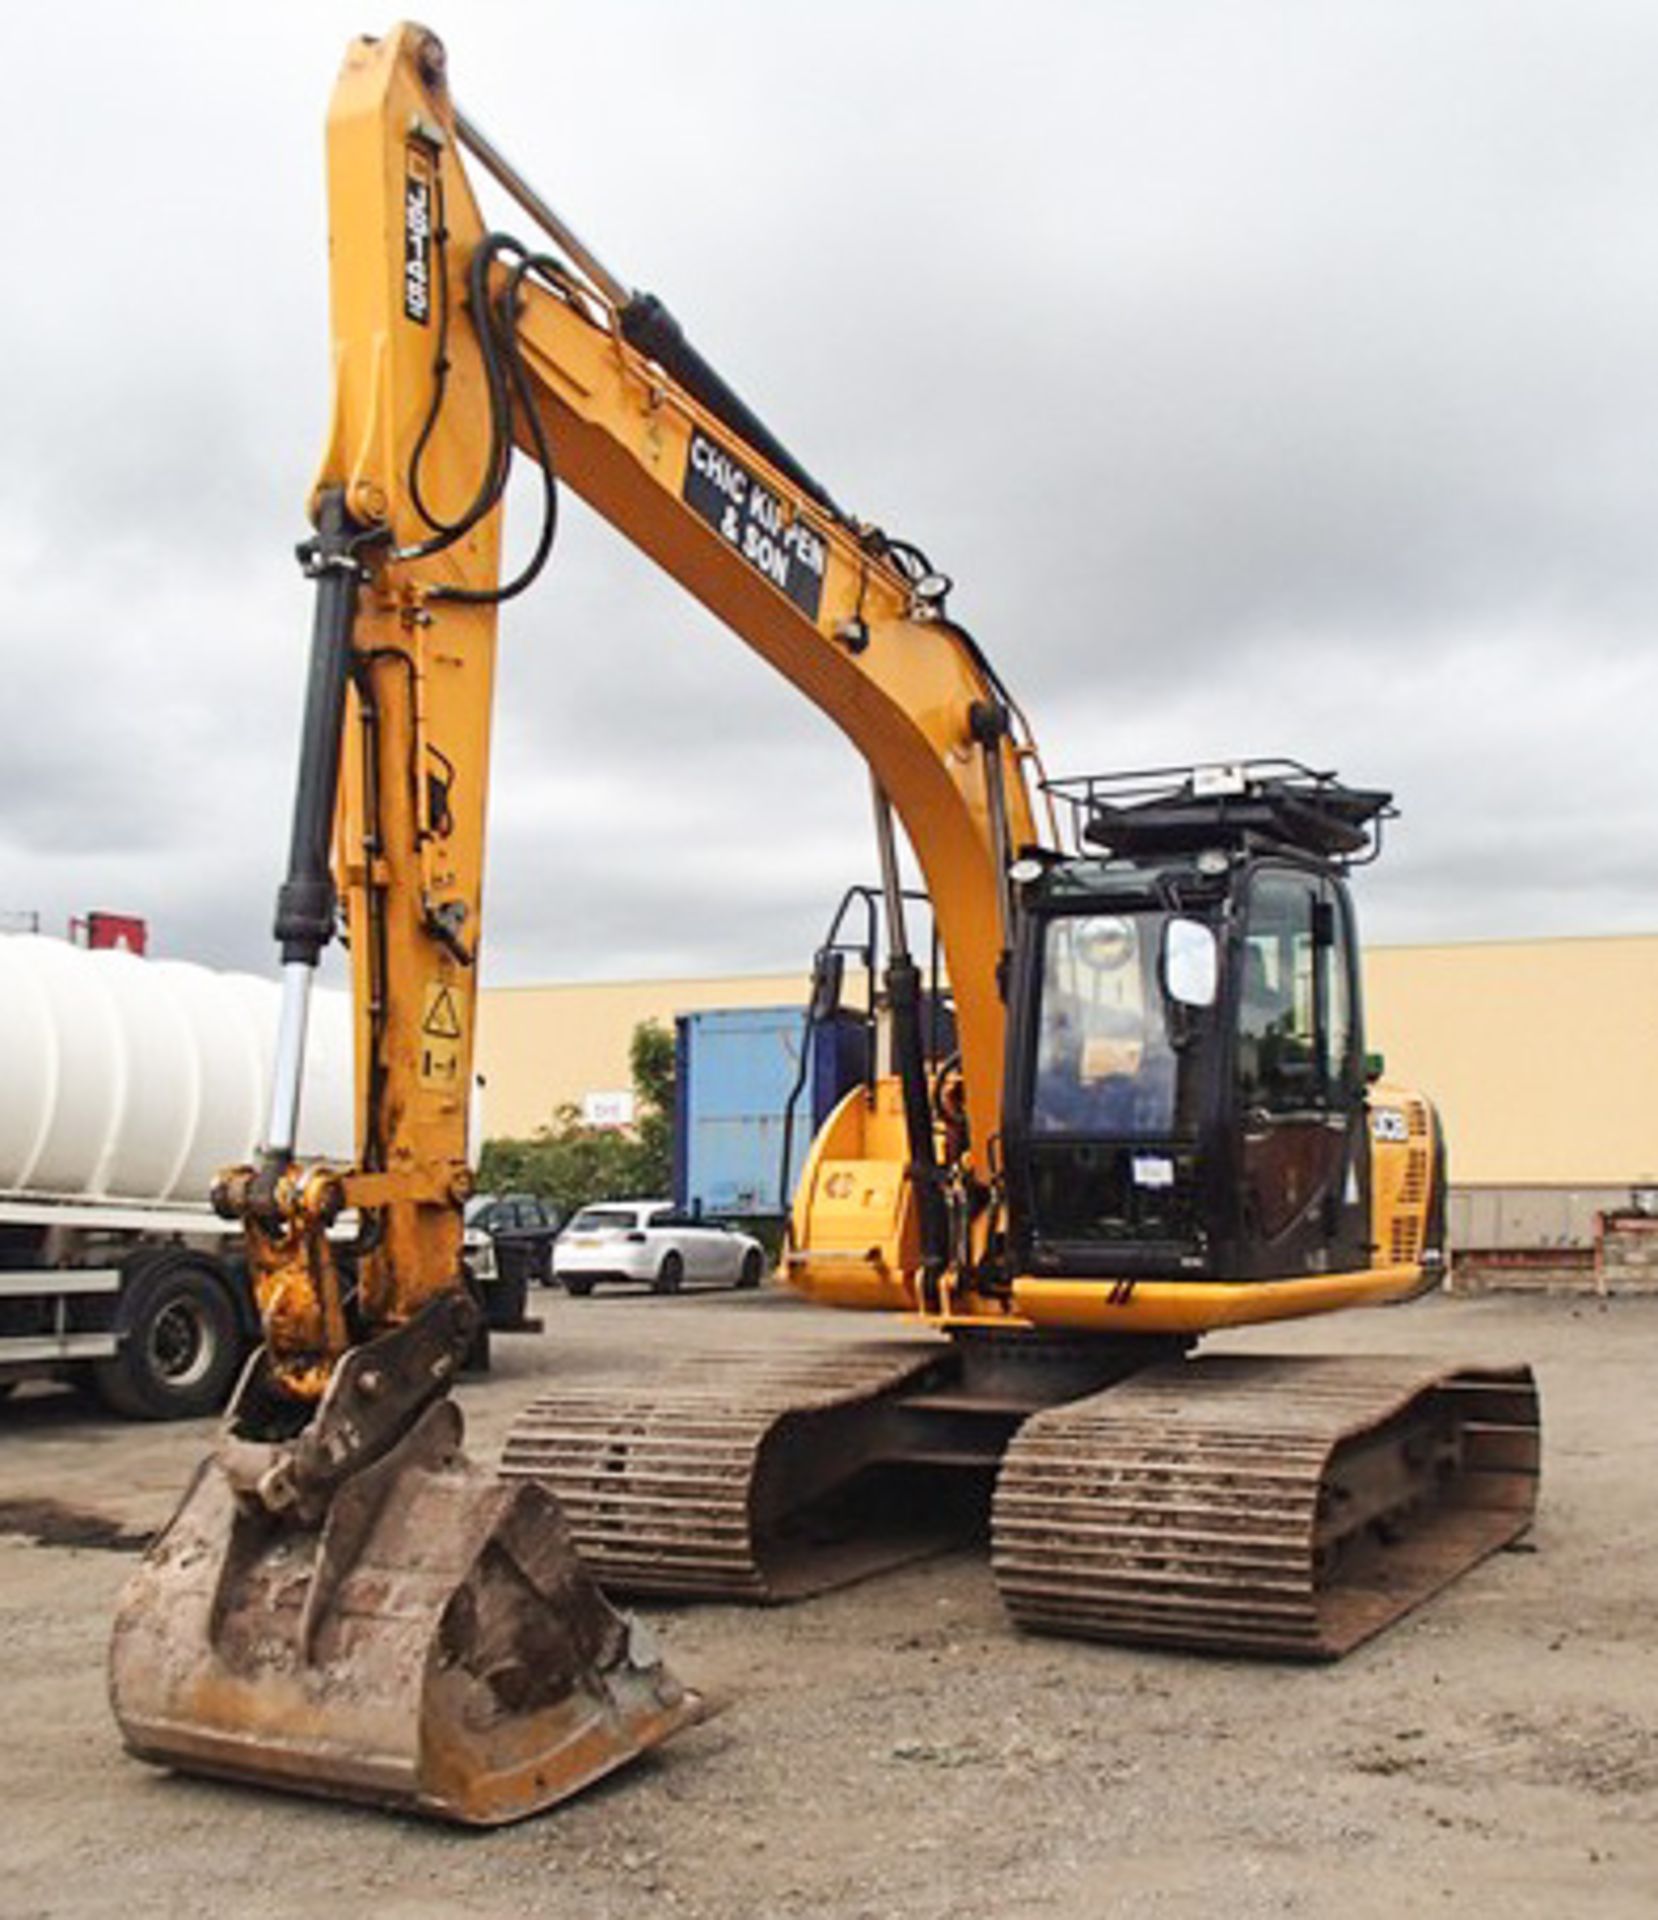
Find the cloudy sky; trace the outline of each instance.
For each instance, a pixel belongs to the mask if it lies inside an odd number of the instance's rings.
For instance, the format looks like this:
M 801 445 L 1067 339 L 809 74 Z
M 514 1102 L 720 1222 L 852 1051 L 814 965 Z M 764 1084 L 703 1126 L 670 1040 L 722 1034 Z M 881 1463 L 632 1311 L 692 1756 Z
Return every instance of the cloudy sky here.
M 626 280 L 664 295 L 704 349 L 846 504 L 923 545 L 959 582 L 954 602 L 1025 702 L 1055 772 L 1271 751 L 1396 788 L 1405 814 L 1360 898 L 1373 941 L 1658 929 L 1658 115 L 1658 11 L 1646 0 L 1144 0 L 1069 4 L 468 4 L 441 18 L 457 98 Z M 7 298 L 0 312 L 0 625 L 6 669 L 0 790 L 0 909 L 38 909 L 49 928 L 92 906 L 146 913 L 164 952 L 262 968 L 285 837 L 310 596 L 290 557 L 328 404 L 321 120 L 345 39 L 390 23 L 339 3 L 88 5 L 35 10 L 11 50 Z M 787 968 L 804 960 L 839 889 L 873 869 L 863 769 L 830 726 L 569 496 L 554 566 L 504 617 L 486 940 L 493 981 Z

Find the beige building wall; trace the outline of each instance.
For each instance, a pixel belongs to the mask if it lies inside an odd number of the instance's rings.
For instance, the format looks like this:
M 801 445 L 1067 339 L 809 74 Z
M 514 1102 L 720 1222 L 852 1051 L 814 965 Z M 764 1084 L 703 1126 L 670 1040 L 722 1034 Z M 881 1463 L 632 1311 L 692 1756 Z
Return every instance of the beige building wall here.
M 1389 1077 L 1420 1087 L 1436 1101 L 1445 1120 L 1453 1185 L 1624 1185 L 1658 1175 L 1658 936 L 1642 935 L 1378 948 L 1366 954 L 1366 1021 L 1370 1047 L 1384 1053 Z
M 551 1120 L 561 1103 L 580 1103 L 585 1094 L 627 1089 L 630 1085 L 629 1048 L 635 1026 L 653 1018 L 672 1030 L 674 1015 L 719 1008 L 804 1005 L 808 988 L 805 975 L 787 974 L 547 985 L 485 989 L 480 997 L 476 1069 L 483 1077 L 483 1129 L 485 1137 L 526 1137 Z
M 1616 1187 L 1658 1177 L 1658 935 L 1374 948 L 1365 957 L 1368 1044 L 1385 1055 L 1388 1075 L 1429 1092 L 1446 1118 L 1454 1185 Z M 638 1021 L 711 1008 L 803 1004 L 807 985 L 802 975 L 766 975 L 489 989 L 482 996 L 478 1035 L 486 1135 L 524 1136 L 549 1120 L 560 1103 L 628 1086 L 628 1042 Z

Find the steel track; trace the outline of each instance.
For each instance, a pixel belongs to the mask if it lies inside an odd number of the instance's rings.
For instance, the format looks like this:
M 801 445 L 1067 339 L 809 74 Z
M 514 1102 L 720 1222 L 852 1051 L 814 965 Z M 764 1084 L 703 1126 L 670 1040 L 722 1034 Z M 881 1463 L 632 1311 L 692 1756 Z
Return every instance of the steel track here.
M 1034 1415 L 1011 1442 L 999 1477 L 993 1512 L 993 1566 L 1004 1601 L 1017 1624 L 1036 1631 L 1228 1653 L 1318 1659 L 1339 1657 L 1528 1528 L 1535 1508 L 1540 1448 L 1537 1396 L 1528 1368 L 1433 1372 L 1411 1359 L 1215 1356 L 1153 1369 L 1114 1389 Z
M 790 1598 L 842 1584 L 941 1544 L 927 1528 L 846 1532 L 825 1519 L 824 1505 L 880 1460 L 879 1405 L 952 1363 L 948 1345 L 907 1341 L 788 1356 L 712 1352 L 681 1358 L 650 1385 L 569 1387 L 535 1402 L 520 1416 L 502 1451 L 502 1475 L 536 1480 L 557 1495 L 585 1560 L 601 1583 L 622 1592 L 763 1601 Z

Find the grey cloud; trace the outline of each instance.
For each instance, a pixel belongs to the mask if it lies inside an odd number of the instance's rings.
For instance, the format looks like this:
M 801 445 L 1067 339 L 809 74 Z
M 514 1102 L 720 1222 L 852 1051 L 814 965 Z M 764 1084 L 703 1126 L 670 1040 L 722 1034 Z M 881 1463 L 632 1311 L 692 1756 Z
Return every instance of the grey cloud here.
M 1651 926 L 1654 832 L 1643 723 L 1658 703 L 1658 463 L 1657 127 L 1649 108 L 1658 19 L 1638 4 L 1149 5 L 783 9 L 755 36 L 751 9 L 652 5 L 544 17 L 481 0 L 450 25 L 451 72 L 465 104 L 625 276 L 660 291 L 735 383 L 849 504 L 924 545 L 959 580 L 955 604 L 1027 702 L 1055 770 L 1253 751 L 1292 751 L 1398 790 L 1408 811 L 1362 894 L 1372 934 L 1413 939 Z M 43 17 L 22 49 L 18 110 L 1 132 L 21 193 L 10 238 L 22 271 L 0 323 L 0 639 L 8 675 L 0 729 L 0 906 L 147 909 L 170 950 L 261 966 L 284 835 L 309 606 L 290 557 L 328 402 L 320 119 L 356 5 L 314 0 L 270 13 L 193 5 Z M 833 729 L 591 516 L 571 511 L 548 579 L 504 615 L 487 937 L 491 978 L 791 966 L 807 952 L 839 887 L 870 869 L 864 775 Z

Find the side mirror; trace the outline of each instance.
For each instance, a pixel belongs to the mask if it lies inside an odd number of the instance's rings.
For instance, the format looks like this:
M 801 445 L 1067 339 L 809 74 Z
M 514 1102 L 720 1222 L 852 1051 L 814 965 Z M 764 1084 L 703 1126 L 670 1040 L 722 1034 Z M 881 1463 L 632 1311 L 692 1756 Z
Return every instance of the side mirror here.
M 1166 923 L 1163 938 L 1162 968 L 1165 990 L 1171 999 L 1186 1007 L 1207 1008 L 1214 1004 L 1218 988 L 1218 944 L 1213 930 L 1204 922 L 1177 916 Z

